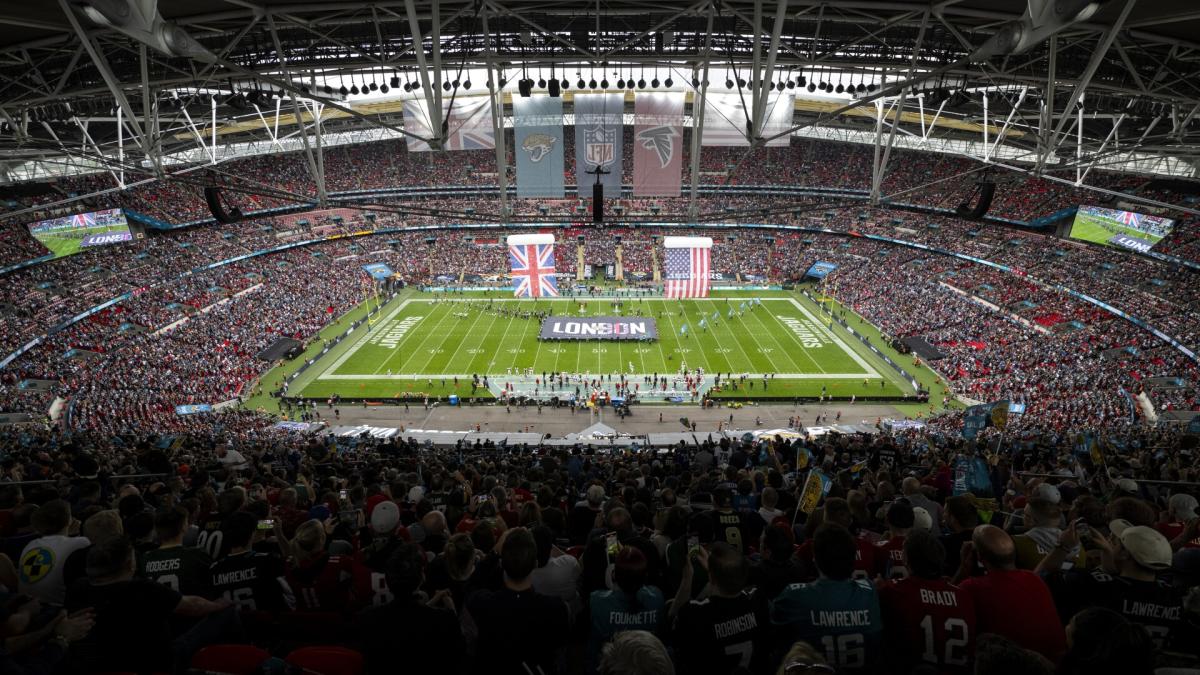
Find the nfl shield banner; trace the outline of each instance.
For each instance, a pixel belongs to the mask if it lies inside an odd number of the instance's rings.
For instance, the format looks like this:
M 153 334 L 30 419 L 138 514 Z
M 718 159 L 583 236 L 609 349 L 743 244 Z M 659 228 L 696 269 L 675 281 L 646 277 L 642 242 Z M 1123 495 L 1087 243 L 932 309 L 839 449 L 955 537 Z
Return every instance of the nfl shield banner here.
M 682 131 L 685 93 L 642 92 L 638 91 L 635 100 L 635 120 L 633 157 L 634 163 L 633 196 L 638 197 L 660 196 L 665 197 L 678 197 L 681 192 L 681 180 L 683 137 Z
M 600 176 L 607 197 L 620 197 L 622 175 L 622 117 L 624 102 L 624 94 L 575 94 L 574 101 L 576 167 L 576 179 L 578 192 L 581 197 L 591 197 L 596 177 L 587 173 L 598 168 L 609 173 Z
M 518 197 L 564 198 L 564 162 L 562 108 L 562 99 L 546 97 L 513 98 L 515 148 L 517 179 L 516 189 Z
M 447 122 L 446 150 L 482 150 L 495 148 L 492 114 L 489 96 L 455 97 L 451 108 L 451 97 L 445 97 L 442 102 L 444 118 Z M 426 100 L 420 98 L 404 101 L 403 113 L 405 130 L 423 138 L 436 136 Z M 422 152 L 431 150 L 429 143 L 408 137 L 406 142 L 410 152 Z
M 554 237 L 550 234 L 511 235 L 507 240 L 509 251 L 514 293 L 514 297 L 553 297 L 559 295 L 556 283 L 554 253 Z

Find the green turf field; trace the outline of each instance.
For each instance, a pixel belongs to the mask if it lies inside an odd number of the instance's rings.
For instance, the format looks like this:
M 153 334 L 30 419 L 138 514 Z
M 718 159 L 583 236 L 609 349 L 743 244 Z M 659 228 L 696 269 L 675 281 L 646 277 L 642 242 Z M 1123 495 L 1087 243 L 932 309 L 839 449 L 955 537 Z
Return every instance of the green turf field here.
M 407 395 L 470 395 L 471 376 L 487 374 L 494 395 L 504 383 L 512 383 L 517 391 L 530 392 L 537 385 L 527 373 L 553 372 L 624 375 L 635 383 L 646 375 L 676 373 L 683 369 L 703 368 L 707 376 L 717 373 L 748 374 L 747 383 L 722 395 L 782 397 L 817 396 L 823 392 L 835 396 L 897 396 L 912 390 L 895 373 L 836 325 L 832 330 L 818 319 L 816 308 L 791 293 L 745 292 L 696 300 L 622 299 L 623 307 L 615 308 L 613 298 L 587 300 L 523 300 L 479 294 L 438 298 L 426 293 L 406 294 L 387 304 L 370 330 L 361 327 L 291 384 L 290 395 L 323 398 L 336 393 L 346 397 L 391 398 Z M 553 315 L 579 317 L 639 314 L 655 318 L 660 339 L 648 342 L 604 340 L 543 342 L 537 339 L 541 320 L 507 315 L 499 309 L 523 312 L 550 311 Z M 766 391 L 762 388 L 762 374 L 771 374 Z M 713 325 L 699 328 L 701 317 Z
M 1098 217 L 1090 214 L 1078 213 L 1075 218 L 1070 231 L 1071 238 L 1112 246 L 1118 245 L 1109 242 L 1115 234 L 1124 234 L 1131 237 L 1156 243 L 1162 238 L 1140 230 L 1126 226 L 1112 219 Z

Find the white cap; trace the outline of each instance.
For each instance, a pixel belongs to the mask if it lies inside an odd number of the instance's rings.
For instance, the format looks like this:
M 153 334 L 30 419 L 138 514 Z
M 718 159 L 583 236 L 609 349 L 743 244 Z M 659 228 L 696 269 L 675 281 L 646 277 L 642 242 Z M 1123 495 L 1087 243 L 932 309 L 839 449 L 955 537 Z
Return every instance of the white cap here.
M 1125 492 L 1137 494 L 1138 489 L 1138 485 L 1135 480 L 1128 478 L 1123 478 L 1116 481 L 1116 485 L 1117 489 Z
M 1109 522 L 1109 529 L 1120 541 L 1122 545 L 1141 566 L 1151 569 L 1158 570 L 1170 568 L 1173 560 L 1173 553 L 1170 543 L 1163 534 L 1152 528 L 1144 526 L 1133 526 L 1129 521 L 1122 519 L 1117 519 Z
M 924 507 L 913 507 L 914 519 L 913 529 L 919 529 L 927 531 L 932 531 L 933 526 L 933 522 L 931 514 Z
M 1181 521 L 1189 521 L 1197 517 L 1198 501 L 1195 497 L 1189 494 L 1179 493 L 1171 496 L 1168 503 L 1169 513 L 1173 516 Z
M 1035 487 L 1031 495 L 1031 499 L 1037 499 L 1049 502 L 1055 504 L 1061 503 L 1061 494 L 1059 490 L 1056 486 L 1045 483 L 1041 483 Z

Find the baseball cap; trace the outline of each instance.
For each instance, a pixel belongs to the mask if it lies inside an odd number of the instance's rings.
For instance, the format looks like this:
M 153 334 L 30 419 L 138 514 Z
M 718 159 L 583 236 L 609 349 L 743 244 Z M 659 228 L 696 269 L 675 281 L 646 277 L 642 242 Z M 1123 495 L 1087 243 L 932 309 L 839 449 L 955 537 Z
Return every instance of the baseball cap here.
M 414 504 L 418 503 L 424 498 L 425 490 L 423 486 L 413 486 L 407 494 L 407 502 Z
M 378 504 L 372 512 L 370 519 L 370 524 L 372 531 L 381 534 L 390 534 L 395 530 L 400 520 L 400 515 L 398 506 L 393 501 L 385 501 Z
M 1129 493 L 1136 494 L 1138 491 L 1138 485 L 1135 480 L 1128 478 L 1123 478 L 1116 481 L 1116 486 L 1118 490 Z
M 1109 529 L 1119 540 L 1123 546 L 1139 564 L 1150 569 L 1160 570 L 1169 568 L 1172 564 L 1173 554 L 1170 544 L 1164 535 L 1152 528 L 1144 526 L 1134 526 L 1129 521 L 1122 519 L 1117 519 L 1109 522 Z
M 1060 490 L 1056 486 L 1045 483 L 1041 483 L 1034 488 L 1031 497 L 1034 499 L 1038 499 L 1055 504 L 1061 503 L 1062 497 Z
M 914 520 L 913 529 L 918 529 L 928 531 L 932 531 L 933 523 L 932 517 L 928 510 L 922 507 L 913 507 Z
M 1197 517 L 1198 500 L 1194 496 L 1187 494 L 1180 493 L 1171 496 L 1168 503 L 1170 513 L 1174 516 L 1182 521 L 1187 521 Z

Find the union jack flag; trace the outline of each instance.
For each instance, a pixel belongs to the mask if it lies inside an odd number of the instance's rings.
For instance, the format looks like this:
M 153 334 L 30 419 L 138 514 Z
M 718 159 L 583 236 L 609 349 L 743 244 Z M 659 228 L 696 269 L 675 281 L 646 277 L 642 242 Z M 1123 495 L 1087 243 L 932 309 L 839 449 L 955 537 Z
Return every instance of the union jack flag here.
M 553 244 L 509 245 L 515 297 L 555 297 L 559 296 L 556 284 Z
M 1116 219 L 1121 223 L 1136 229 L 1140 229 L 1142 217 L 1142 214 L 1126 211 L 1118 211 Z
M 71 226 L 79 228 L 86 228 L 93 227 L 96 225 L 94 213 L 82 213 L 71 216 Z
M 666 273 L 665 294 L 667 298 L 708 297 L 710 282 L 710 249 L 706 247 L 665 248 L 665 269 Z

